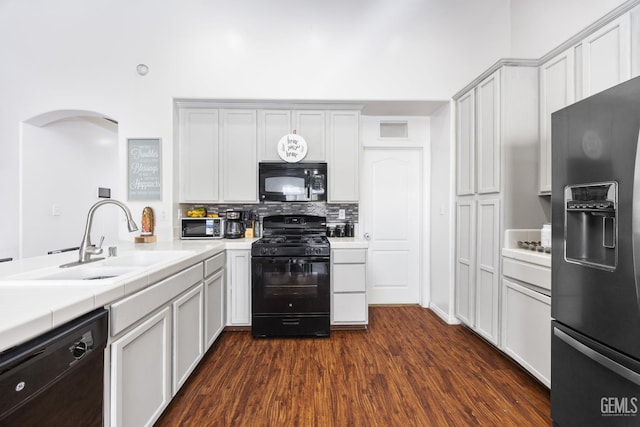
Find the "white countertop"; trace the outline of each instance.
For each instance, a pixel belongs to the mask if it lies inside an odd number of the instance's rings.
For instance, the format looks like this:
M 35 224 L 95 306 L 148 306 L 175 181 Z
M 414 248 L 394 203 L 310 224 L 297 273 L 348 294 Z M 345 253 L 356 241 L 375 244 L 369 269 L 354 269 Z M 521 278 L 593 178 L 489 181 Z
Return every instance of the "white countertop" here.
M 17 260 L 0 264 L 0 351 L 3 351 L 95 309 L 108 305 L 126 296 L 136 292 L 165 277 L 212 256 L 226 249 L 228 240 L 198 241 L 179 241 L 161 242 L 149 244 L 137 244 L 122 242 L 117 245 L 119 255 L 134 251 L 191 251 L 181 257 L 117 277 L 94 281 L 77 280 L 73 281 L 12 279 L 14 275 L 59 269 L 59 265 L 77 260 L 78 255 L 77 251 Z M 238 239 L 228 245 L 235 248 L 250 248 L 251 239 Z
M 526 241 L 535 242 L 540 241 L 540 229 L 510 229 L 505 231 L 504 245 L 502 251 L 502 256 L 551 268 L 551 253 L 540 252 L 524 249 L 518 247 L 518 241 Z
M 511 258 L 551 268 L 551 254 L 547 253 L 537 252 L 529 250 L 524 249 L 512 248 L 502 248 L 502 255 L 505 257 Z
M 356 237 L 333 237 L 329 238 L 330 244 L 332 249 L 364 249 L 368 248 L 369 242 L 364 239 Z
M 15 275 L 27 275 L 43 271 L 62 271 L 58 266 L 77 260 L 78 252 L 76 251 L 17 260 L 0 264 L 0 352 L 36 336 L 95 309 L 109 305 L 116 301 L 141 290 L 157 281 L 217 254 L 224 250 L 249 250 L 256 238 L 242 239 L 198 240 L 180 240 L 147 244 L 136 244 L 129 242 L 121 242 L 117 245 L 118 255 L 122 256 L 132 252 L 145 251 L 192 251 L 179 258 L 158 264 L 116 277 L 96 281 L 76 280 L 51 280 L 15 279 Z M 332 248 L 368 248 L 368 241 L 357 238 L 330 238 Z

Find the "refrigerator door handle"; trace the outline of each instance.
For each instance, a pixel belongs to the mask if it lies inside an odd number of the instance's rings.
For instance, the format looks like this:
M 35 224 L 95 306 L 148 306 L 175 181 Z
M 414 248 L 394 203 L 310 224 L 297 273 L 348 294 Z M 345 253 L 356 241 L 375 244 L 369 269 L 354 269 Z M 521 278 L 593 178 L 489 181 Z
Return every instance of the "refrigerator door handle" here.
M 616 362 L 580 342 L 566 333 L 555 327 L 554 328 L 554 335 L 573 348 L 577 351 L 584 355 L 620 376 L 640 386 L 640 374 L 639 374 Z

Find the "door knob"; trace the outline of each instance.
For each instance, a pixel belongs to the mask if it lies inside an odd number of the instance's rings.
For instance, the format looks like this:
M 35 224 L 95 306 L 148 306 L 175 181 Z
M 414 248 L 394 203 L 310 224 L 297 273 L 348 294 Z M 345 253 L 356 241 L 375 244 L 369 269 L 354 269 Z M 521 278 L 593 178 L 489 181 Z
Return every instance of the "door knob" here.
M 366 240 L 370 240 L 370 234 L 368 233 L 364 233 L 364 237 Z

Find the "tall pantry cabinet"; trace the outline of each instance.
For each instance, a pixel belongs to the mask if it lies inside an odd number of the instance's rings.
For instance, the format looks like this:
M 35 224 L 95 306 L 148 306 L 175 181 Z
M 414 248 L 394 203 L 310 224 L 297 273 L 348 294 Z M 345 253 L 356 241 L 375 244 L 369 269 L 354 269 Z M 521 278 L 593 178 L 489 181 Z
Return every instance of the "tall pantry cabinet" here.
M 509 62 L 503 60 L 454 97 L 456 104 L 456 252 L 455 273 L 456 287 L 455 310 L 457 318 L 489 341 L 497 345 L 499 341 L 500 275 L 500 256 L 504 228 L 539 220 L 535 216 L 541 207 L 535 205 L 538 188 L 536 159 L 538 151 L 537 128 L 538 109 L 537 98 L 538 73 L 534 61 Z

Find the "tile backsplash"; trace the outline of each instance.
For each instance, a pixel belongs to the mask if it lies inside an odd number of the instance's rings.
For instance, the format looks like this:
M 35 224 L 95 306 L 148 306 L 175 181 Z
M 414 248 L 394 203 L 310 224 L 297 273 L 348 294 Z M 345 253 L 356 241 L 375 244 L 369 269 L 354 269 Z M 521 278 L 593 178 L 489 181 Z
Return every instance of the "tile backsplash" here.
M 343 223 L 347 221 L 358 223 L 358 218 L 359 212 L 357 203 L 334 204 L 330 204 L 322 202 L 278 202 L 276 203 L 244 204 L 204 204 L 208 213 L 215 212 L 223 214 L 228 210 L 250 211 L 256 213 L 260 219 L 266 216 L 274 215 L 303 214 L 322 216 L 327 216 L 327 223 Z M 189 204 L 181 204 L 182 216 L 186 218 L 186 211 L 195 205 Z M 345 209 L 345 219 L 339 219 L 339 210 Z

